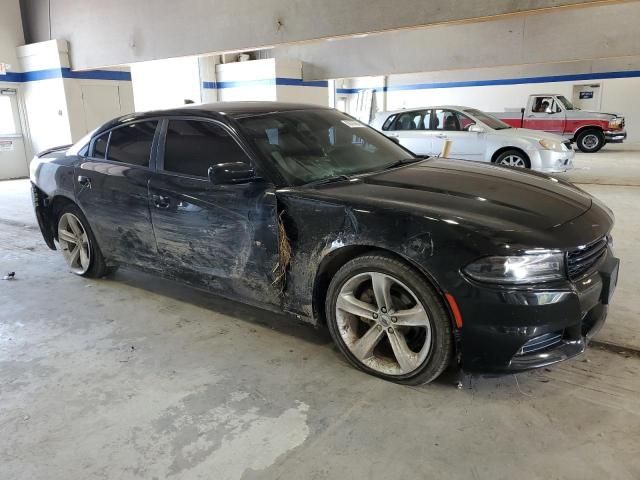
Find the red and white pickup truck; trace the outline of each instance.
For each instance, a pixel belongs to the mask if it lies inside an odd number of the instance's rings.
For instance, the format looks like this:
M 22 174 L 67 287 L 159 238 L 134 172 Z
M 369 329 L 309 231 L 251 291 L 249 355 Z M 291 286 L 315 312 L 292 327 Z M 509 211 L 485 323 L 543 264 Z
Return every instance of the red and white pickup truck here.
M 583 152 L 593 153 L 599 150 L 607 143 L 621 143 L 626 139 L 625 120 L 621 115 L 580 110 L 573 106 L 571 102 L 562 95 L 556 94 L 537 94 L 530 96 L 526 107 L 519 111 L 494 113 L 492 114 L 513 127 L 547 131 L 561 136 L 576 143 L 577 147 Z

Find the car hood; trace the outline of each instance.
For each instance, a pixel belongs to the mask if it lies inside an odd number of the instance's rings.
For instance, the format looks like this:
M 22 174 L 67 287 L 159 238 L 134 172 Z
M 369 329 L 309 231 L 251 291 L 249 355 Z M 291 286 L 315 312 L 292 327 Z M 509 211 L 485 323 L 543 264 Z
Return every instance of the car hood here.
M 549 139 L 560 143 L 564 141 L 564 139 L 558 135 L 542 131 L 522 128 L 509 128 L 511 129 L 492 130 L 491 134 L 512 138 L 510 137 L 515 137 L 532 141 L 537 142 L 543 139 Z
M 319 186 L 314 189 L 314 195 L 332 198 L 353 206 L 388 208 L 398 211 L 421 213 L 426 217 L 454 224 L 471 224 L 495 230 L 512 231 L 546 230 L 558 227 L 582 214 L 592 206 L 591 196 L 568 183 L 542 174 L 506 167 L 502 167 L 467 161 L 438 159 L 429 159 L 419 163 L 383 172 L 359 177 L 351 181 Z
M 566 111 L 567 117 L 574 119 L 581 119 L 604 120 L 608 121 L 617 118 L 623 118 L 623 114 L 614 113 L 610 113 L 591 111 L 585 110 L 575 109 Z

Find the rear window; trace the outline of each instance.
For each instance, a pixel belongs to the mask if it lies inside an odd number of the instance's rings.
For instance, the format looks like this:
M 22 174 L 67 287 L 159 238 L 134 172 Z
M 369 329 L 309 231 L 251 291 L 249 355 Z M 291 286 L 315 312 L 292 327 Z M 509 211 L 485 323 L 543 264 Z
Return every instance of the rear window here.
M 395 114 L 394 114 L 387 118 L 382 127 L 382 130 L 388 130 L 391 126 L 397 115 Z

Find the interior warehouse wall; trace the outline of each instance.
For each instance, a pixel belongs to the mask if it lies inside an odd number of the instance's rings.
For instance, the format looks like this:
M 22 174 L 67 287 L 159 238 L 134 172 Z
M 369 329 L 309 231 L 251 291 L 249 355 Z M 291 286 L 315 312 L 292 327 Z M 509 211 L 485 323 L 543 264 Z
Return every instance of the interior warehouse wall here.
M 572 99 L 574 85 L 586 85 L 599 84 L 601 93 L 599 110 L 603 112 L 618 113 L 625 115 L 629 142 L 640 142 L 640 97 L 637 93 L 640 89 L 640 76 L 629 78 L 616 78 L 526 83 L 519 84 L 433 88 L 433 84 L 467 81 L 482 81 L 490 78 L 498 81 L 517 77 L 526 78 L 544 78 L 548 75 L 567 75 L 566 66 L 539 66 L 508 69 L 489 69 L 477 71 L 439 72 L 417 74 L 391 75 L 386 77 L 366 77 L 336 82 L 337 98 L 341 99 L 348 113 L 357 114 L 357 95 L 353 92 L 358 89 L 375 89 L 374 111 L 403 109 L 441 105 L 462 105 L 476 108 L 490 112 L 499 112 L 508 109 L 518 109 L 525 106 L 528 95 L 538 93 L 558 93 Z M 346 89 L 350 90 L 348 94 L 339 94 Z M 573 69 L 576 74 L 583 71 Z M 620 66 L 608 65 L 613 69 Z M 386 81 L 387 92 L 383 90 Z

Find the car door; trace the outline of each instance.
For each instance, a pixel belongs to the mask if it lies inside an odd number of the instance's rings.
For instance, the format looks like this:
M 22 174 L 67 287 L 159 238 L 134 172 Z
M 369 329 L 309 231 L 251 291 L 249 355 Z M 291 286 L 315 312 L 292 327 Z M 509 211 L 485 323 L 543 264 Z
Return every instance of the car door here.
M 273 287 L 271 273 L 278 261 L 276 199 L 274 186 L 261 179 L 235 184 L 214 184 L 208 177 L 208 168 L 216 165 L 245 163 L 253 169 L 253 161 L 230 129 L 220 122 L 194 118 L 172 118 L 164 121 L 161 146 L 158 153 L 159 169 L 150 179 L 149 188 L 152 219 L 159 255 L 168 271 L 191 283 L 220 291 L 229 296 L 264 303 L 279 304 L 279 292 Z
M 524 118 L 523 127 L 536 130 L 540 130 L 562 135 L 565 129 L 566 115 L 564 110 L 560 104 L 554 96 L 533 96 L 530 102 L 530 107 Z
M 152 151 L 156 148 L 159 120 L 134 121 L 120 126 L 91 139 L 87 157 L 83 157 L 74 171 L 75 193 L 78 204 L 85 214 L 103 252 L 107 257 L 123 263 L 129 263 L 153 268 L 157 263 L 157 251 L 151 223 L 147 185 L 152 173 L 151 165 Z
M 397 138 L 400 144 L 414 153 L 418 155 L 427 155 L 431 156 L 433 151 L 432 144 L 432 134 L 428 129 L 431 114 L 429 110 L 419 110 L 415 111 L 410 111 L 399 114 L 389 129 L 385 133 L 391 137 Z
M 451 158 L 469 160 L 482 160 L 485 150 L 485 138 L 484 134 L 473 132 L 469 132 L 468 128 L 475 123 L 471 118 L 461 112 L 451 109 L 435 109 L 432 124 L 432 131 L 434 132 L 433 147 L 436 155 L 441 154 L 445 141 L 449 140 L 452 142 L 449 157 Z

